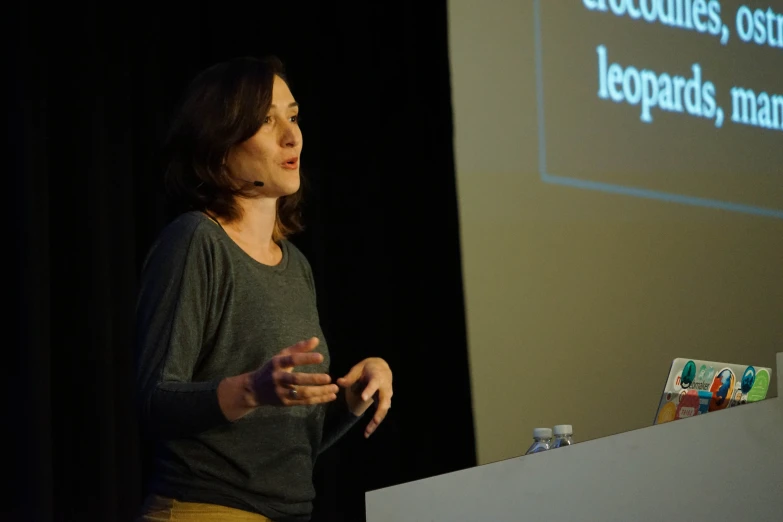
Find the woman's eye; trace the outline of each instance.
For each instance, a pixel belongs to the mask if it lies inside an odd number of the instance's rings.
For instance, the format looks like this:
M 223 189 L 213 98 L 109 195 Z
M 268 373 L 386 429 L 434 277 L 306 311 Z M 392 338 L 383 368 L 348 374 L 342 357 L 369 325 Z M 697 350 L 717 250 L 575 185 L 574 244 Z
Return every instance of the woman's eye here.
M 265 116 L 263 123 L 266 124 L 271 122 L 271 117 L 269 116 Z
M 291 116 L 290 121 L 293 123 L 299 123 L 300 119 L 300 117 L 297 113 L 297 115 Z

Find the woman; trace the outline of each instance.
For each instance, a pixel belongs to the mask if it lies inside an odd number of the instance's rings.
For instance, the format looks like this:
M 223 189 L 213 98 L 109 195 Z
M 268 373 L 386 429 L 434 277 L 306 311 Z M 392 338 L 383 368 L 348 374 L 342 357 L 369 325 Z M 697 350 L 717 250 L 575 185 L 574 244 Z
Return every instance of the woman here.
M 201 73 L 190 85 L 168 136 L 166 182 L 174 199 L 191 210 L 182 213 L 161 232 L 145 260 L 137 309 L 138 357 L 138 388 L 144 429 L 157 443 L 155 472 L 141 520 L 309 520 L 314 496 L 312 469 L 316 456 L 346 432 L 377 399 L 375 414 L 364 431 L 367 438 L 379 426 L 391 405 L 392 375 L 387 362 L 375 357 L 362 361 L 333 383 L 328 373 L 329 354 L 319 323 L 313 277 L 307 259 L 286 237 L 301 229 L 298 211 L 302 134 L 297 122 L 299 109 L 277 59 L 241 58 L 218 64 Z

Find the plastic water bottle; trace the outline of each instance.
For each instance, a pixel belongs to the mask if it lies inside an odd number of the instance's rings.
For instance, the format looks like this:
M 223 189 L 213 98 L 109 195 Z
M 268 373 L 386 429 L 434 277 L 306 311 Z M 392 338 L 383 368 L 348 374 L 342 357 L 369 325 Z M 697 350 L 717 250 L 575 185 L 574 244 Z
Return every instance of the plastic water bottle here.
M 548 428 L 535 428 L 533 431 L 533 437 L 534 441 L 533 443 L 526 452 L 525 455 L 548 450 L 550 448 L 550 444 L 552 437 L 552 429 Z
M 551 445 L 552 449 L 560 447 L 572 445 L 573 441 L 572 437 L 573 433 L 572 426 L 570 425 L 556 425 L 553 430 L 555 436 L 554 440 Z

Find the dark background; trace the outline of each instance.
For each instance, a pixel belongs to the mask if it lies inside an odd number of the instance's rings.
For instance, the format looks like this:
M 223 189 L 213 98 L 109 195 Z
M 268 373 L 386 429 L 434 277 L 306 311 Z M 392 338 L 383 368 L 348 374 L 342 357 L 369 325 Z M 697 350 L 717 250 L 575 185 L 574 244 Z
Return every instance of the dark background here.
M 474 466 L 475 456 L 460 265 L 459 228 L 454 175 L 447 38 L 446 1 L 350 4 L 321 2 L 271 6 L 264 2 L 188 4 L 179 9 L 121 4 L 86 6 L 13 4 L 5 14 L 7 114 L 8 163 L 5 210 L 12 263 L 5 263 L 11 294 L 6 296 L 11 337 L 4 360 L 7 411 L 3 418 L 9 467 L 1 519 L 25 521 L 126 521 L 135 516 L 142 498 L 147 449 L 140 444 L 133 402 L 133 316 L 138 273 L 147 250 L 166 219 L 157 149 L 174 105 L 189 80 L 207 65 L 236 56 L 275 53 L 286 63 L 293 92 L 302 106 L 304 138 L 303 172 L 309 183 L 305 207 L 306 231 L 292 239 L 309 258 L 315 272 L 322 323 L 332 352 L 334 376 L 368 355 L 385 357 L 395 376 L 394 406 L 381 428 L 366 442 L 358 427 L 318 461 L 314 478 L 318 491 L 314 520 L 364 520 L 364 491 Z

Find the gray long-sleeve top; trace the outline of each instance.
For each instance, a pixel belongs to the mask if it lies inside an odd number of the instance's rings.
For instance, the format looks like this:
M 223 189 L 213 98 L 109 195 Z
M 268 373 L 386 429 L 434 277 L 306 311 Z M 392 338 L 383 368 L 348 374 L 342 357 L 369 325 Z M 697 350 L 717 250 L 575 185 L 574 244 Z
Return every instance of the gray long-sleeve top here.
M 327 407 L 323 405 L 287 407 L 261 406 L 235 422 L 228 422 L 218 405 L 217 385 L 224 378 L 255 370 L 284 348 L 314 336 L 321 340 L 316 350 L 324 355 L 323 364 L 299 367 L 295 371 L 329 372 L 329 352 L 319 322 L 313 276 L 305 256 L 290 242 L 281 240 L 282 260 L 276 267 L 259 263 L 242 250 L 217 223 L 201 212 L 188 212 L 178 217 L 161 232 L 144 263 L 137 309 L 137 383 L 143 428 L 158 442 L 152 492 L 184 501 L 213 503 L 259 513 L 275 520 L 309 520 L 315 494 L 311 476 L 316 456 L 346 432 L 358 419 L 347 410 L 343 394 Z

